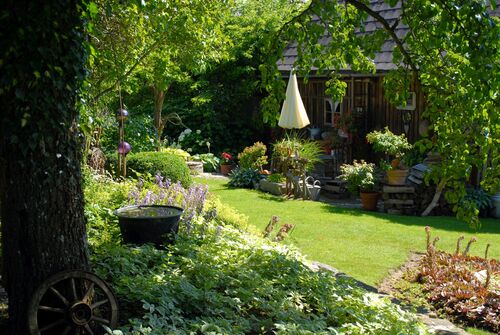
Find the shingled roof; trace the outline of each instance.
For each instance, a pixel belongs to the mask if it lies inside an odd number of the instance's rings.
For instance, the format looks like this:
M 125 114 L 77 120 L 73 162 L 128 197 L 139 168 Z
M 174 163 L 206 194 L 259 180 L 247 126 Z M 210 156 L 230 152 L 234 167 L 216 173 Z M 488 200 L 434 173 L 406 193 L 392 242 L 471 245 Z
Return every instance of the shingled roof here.
M 395 42 L 391 39 L 388 39 L 383 45 L 380 52 L 376 53 L 374 61 L 378 72 L 384 72 L 396 68 L 396 66 L 392 61 L 392 52 L 395 46 Z M 382 0 L 370 0 L 370 5 L 371 9 L 378 13 L 392 26 L 402 13 L 401 4 L 400 0 L 394 7 L 390 7 L 387 3 Z M 290 71 L 297 57 L 297 45 L 294 43 L 288 45 L 283 54 L 283 59 L 279 61 L 278 65 L 279 71 Z M 365 22 L 365 29 L 366 33 L 370 33 L 378 29 L 383 29 L 382 25 L 377 20 L 369 15 Z M 396 35 L 400 38 L 404 37 L 408 31 L 408 27 L 400 22 L 395 29 Z M 493 11 L 489 12 L 494 16 L 500 17 L 500 0 L 496 0 L 497 8 Z M 331 40 L 330 35 L 324 35 L 320 40 L 321 45 L 327 45 Z M 350 72 L 349 68 L 345 68 L 342 72 Z

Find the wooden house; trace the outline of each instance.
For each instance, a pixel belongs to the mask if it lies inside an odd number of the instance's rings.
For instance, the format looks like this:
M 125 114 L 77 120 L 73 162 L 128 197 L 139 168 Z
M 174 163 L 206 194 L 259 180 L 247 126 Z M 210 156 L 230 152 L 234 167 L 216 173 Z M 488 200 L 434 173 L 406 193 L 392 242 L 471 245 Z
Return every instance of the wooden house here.
M 420 88 L 414 83 L 410 89 L 410 98 L 406 106 L 393 106 L 386 98 L 383 85 L 383 78 L 388 71 L 395 69 L 396 65 L 392 61 L 392 54 L 395 44 L 392 40 L 387 40 L 375 57 L 376 74 L 360 74 L 344 68 L 340 73 L 347 84 L 347 93 L 341 101 L 334 101 L 325 94 L 327 75 L 311 75 L 305 85 L 302 78 L 298 78 L 299 82 L 299 90 L 312 126 L 321 128 L 321 132 L 335 132 L 334 119 L 344 113 L 352 113 L 355 129 L 355 135 L 351 138 L 343 141 L 340 147 L 341 162 L 350 162 L 354 159 L 364 159 L 373 161 L 375 157 L 370 145 L 366 143 L 365 136 L 368 132 L 388 126 L 390 130 L 397 134 L 405 133 L 411 144 L 419 138 L 419 127 L 425 105 L 425 98 Z M 400 1 L 395 7 L 391 7 L 385 2 L 381 0 L 370 0 L 370 7 L 393 25 L 400 16 L 402 11 Z M 277 65 L 285 78 L 287 78 L 297 57 L 297 47 L 291 43 L 285 50 L 282 61 Z M 371 32 L 382 27 L 380 23 L 370 16 L 365 22 L 365 32 Z M 399 21 L 395 31 L 398 37 L 403 37 L 409 29 Z M 319 43 L 327 43 L 331 37 L 325 34 Z M 493 14 L 497 16 L 500 12 L 498 7 Z

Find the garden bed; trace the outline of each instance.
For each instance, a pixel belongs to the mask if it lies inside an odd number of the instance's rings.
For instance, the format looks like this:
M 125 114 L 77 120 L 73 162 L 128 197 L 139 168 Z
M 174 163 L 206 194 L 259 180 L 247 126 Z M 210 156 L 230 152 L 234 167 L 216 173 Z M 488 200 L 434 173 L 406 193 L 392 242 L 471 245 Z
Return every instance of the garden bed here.
M 431 244 L 429 237 L 427 253 L 412 253 L 405 264 L 393 272 L 379 284 L 379 290 L 396 298 L 409 305 L 417 307 L 423 311 L 429 310 L 458 324 L 487 330 L 496 334 L 500 332 L 500 264 L 497 260 L 467 255 L 474 239 L 470 240 L 466 247 L 462 250 L 459 246 L 464 237 L 460 237 L 457 243 L 457 250 L 452 254 L 437 250 L 434 245 L 440 239 L 436 238 Z
M 428 334 L 415 315 L 403 311 L 389 301 L 358 288 L 351 280 L 333 277 L 329 271 L 313 271 L 306 265 L 305 258 L 294 248 L 248 232 L 242 228 L 248 225 L 245 218 L 215 199 L 210 199 L 205 204 L 206 187 L 194 184 L 187 191 L 178 183 L 172 183 L 157 176 L 154 183 L 146 181 L 135 184 L 128 181 L 117 183 L 104 178 L 88 179 L 86 185 L 86 212 L 93 267 L 94 271 L 111 285 L 119 301 L 120 309 L 120 324 L 123 334 L 159 335 L 168 333 L 183 334 L 311 334 L 315 333 L 328 334 L 390 334 L 395 333 Z M 148 245 L 136 247 L 120 245 L 116 218 L 110 215 L 110 209 L 132 203 L 158 204 L 173 201 L 172 205 L 181 204 L 185 207 L 176 243 L 163 250 Z

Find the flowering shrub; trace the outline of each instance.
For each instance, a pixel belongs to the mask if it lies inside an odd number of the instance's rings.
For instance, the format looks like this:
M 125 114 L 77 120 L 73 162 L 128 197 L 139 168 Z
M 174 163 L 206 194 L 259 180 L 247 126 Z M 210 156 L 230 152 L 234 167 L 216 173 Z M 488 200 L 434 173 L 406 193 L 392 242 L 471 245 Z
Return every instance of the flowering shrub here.
M 388 127 L 385 127 L 384 131 L 373 131 L 367 134 L 366 137 L 368 143 L 373 144 L 373 147 L 376 152 L 384 153 L 389 156 L 392 156 L 396 158 L 402 158 L 407 151 L 408 151 L 413 147 L 408 142 L 404 134 L 396 135 L 389 130 Z
M 203 136 L 200 128 L 193 132 L 191 129 L 188 128 L 181 132 L 178 138 L 178 142 L 182 148 L 191 153 L 195 153 L 208 152 L 210 151 L 211 139 Z
M 221 155 L 221 159 L 220 164 L 224 165 L 231 164 L 233 163 L 234 159 L 234 158 L 230 153 L 224 152 Z
M 360 191 L 374 191 L 377 185 L 377 179 L 375 176 L 375 165 L 372 163 L 367 163 L 363 160 L 359 161 L 354 160 L 353 164 L 344 164 L 340 166 L 341 174 L 339 177 L 339 179 L 346 181 L 349 192 L 356 194 Z
M 255 169 L 262 170 L 262 166 L 268 163 L 267 161 L 267 157 L 265 154 L 267 150 L 266 146 L 261 142 L 257 142 L 250 146 L 245 148 L 242 152 L 238 154 L 239 166 L 244 169 Z
M 162 205 L 183 207 L 184 211 L 181 217 L 181 221 L 189 232 L 192 228 L 192 222 L 194 218 L 202 213 L 208 190 L 207 185 L 195 184 L 185 189 L 180 182 L 172 183 L 169 178 L 165 178 L 158 174 L 155 177 L 155 186 L 144 189 L 144 181 L 140 181 L 136 187 L 130 191 L 128 196 L 129 204 L 134 205 Z

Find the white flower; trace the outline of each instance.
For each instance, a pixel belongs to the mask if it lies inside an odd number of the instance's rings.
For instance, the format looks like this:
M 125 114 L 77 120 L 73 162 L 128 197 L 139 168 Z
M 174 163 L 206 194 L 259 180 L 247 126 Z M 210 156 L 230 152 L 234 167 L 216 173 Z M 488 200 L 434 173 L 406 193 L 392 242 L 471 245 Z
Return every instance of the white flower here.
M 201 130 L 199 128 L 197 131 L 196 129 L 196 134 L 201 134 Z

